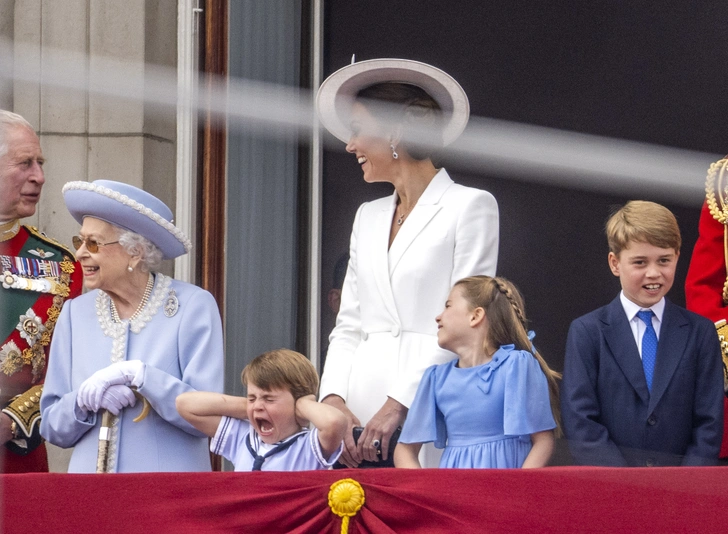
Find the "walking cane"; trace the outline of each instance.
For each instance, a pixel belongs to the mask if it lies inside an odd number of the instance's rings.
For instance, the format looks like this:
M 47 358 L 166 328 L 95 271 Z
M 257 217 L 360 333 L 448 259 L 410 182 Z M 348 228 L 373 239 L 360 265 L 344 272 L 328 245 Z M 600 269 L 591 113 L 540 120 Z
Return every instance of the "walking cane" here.
M 108 455 L 110 440 L 111 428 L 118 417 L 106 410 L 102 410 L 101 428 L 99 434 L 99 440 L 96 473 L 108 473 Z M 143 402 L 142 410 L 138 416 L 132 420 L 135 423 L 139 422 L 146 418 L 149 413 L 151 407 L 149 401 L 134 388 L 132 388 L 135 396 L 138 400 Z

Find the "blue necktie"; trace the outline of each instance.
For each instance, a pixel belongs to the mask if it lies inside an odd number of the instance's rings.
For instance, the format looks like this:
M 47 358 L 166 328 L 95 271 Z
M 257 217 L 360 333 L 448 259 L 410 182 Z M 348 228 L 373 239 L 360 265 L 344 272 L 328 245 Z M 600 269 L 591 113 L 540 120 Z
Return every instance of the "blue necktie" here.
M 656 358 L 657 346 L 657 337 L 652 322 L 653 311 L 649 310 L 644 310 L 637 313 L 638 317 L 645 323 L 646 327 L 642 340 L 642 362 L 648 389 L 651 393 L 652 382 Z

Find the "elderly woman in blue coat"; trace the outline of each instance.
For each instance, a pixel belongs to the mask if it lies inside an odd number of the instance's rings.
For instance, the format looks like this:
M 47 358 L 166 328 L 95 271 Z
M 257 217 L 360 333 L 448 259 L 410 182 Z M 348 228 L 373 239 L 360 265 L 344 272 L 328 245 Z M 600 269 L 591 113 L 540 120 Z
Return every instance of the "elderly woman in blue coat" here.
M 41 405 L 41 434 L 46 440 L 63 448 L 74 447 L 68 472 L 96 472 L 102 410 L 114 415 L 109 429 L 100 431 L 109 442 L 105 470 L 109 472 L 182 471 L 210 471 L 207 437 L 184 420 L 175 409 L 175 398 L 186 391 L 223 391 L 223 347 L 221 321 L 215 300 L 210 293 L 157 272 L 162 259 L 174 258 L 189 251 L 191 243 L 172 222 L 172 213 L 164 203 L 147 192 L 124 183 L 101 180 L 93 182 L 69 182 L 63 188 L 64 199 L 72 216 L 81 224 L 80 235 L 73 238 L 87 293 L 64 305 L 55 329 Z M 134 389 L 150 403 L 152 410 L 143 421 L 133 422 L 139 414 Z

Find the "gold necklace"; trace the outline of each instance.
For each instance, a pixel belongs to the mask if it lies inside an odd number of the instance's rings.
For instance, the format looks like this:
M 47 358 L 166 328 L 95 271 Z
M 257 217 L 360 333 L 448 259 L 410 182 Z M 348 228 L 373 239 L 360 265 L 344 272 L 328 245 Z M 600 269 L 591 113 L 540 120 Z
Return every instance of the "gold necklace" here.
M 154 283 L 154 277 L 151 272 L 150 272 L 143 296 L 138 306 L 135 311 L 129 319 L 130 322 L 136 320 L 141 313 L 150 298 Z M 122 321 L 119 315 L 113 299 L 110 299 L 112 320 L 116 323 L 121 323 Z

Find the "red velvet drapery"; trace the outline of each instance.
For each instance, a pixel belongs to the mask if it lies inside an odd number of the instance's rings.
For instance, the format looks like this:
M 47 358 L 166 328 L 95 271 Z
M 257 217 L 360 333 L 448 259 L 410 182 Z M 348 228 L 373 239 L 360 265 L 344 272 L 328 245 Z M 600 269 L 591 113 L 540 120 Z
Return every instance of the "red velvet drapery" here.
M 364 507 L 350 520 L 349 533 L 588 532 L 723 532 L 728 526 L 728 468 L 690 468 L 624 469 L 555 467 L 536 470 L 349 470 L 282 473 L 230 473 L 91 475 L 39 474 L 2 475 L 2 532 L 9 534 L 33 532 L 75 533 L 82 532 L 153 532 L 340 533 L 342 519 L 332 513 L 327 498 L 332 482 L 351 477 L 360 483 L 365 493 Z

